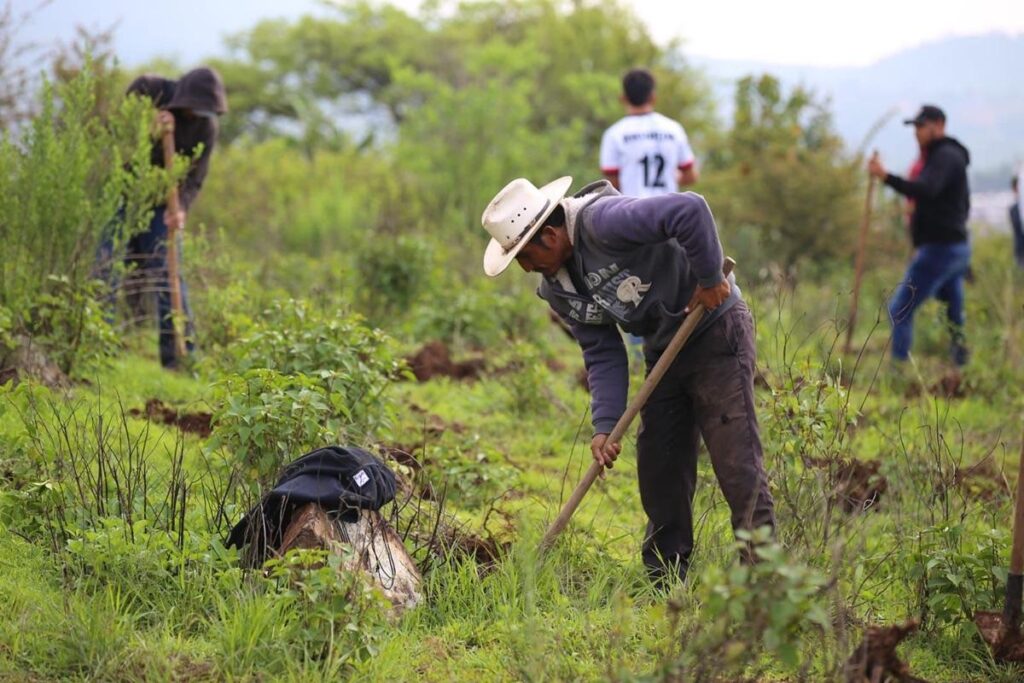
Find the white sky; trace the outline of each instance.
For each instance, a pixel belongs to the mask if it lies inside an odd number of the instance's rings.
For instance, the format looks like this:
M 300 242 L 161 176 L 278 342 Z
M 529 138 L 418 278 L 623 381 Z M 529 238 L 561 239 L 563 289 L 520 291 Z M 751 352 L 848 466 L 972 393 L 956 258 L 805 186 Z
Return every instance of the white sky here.
M 993 32 L 1024 33 L 1024 0 L 633 0 L 629 3 L 647 24 L 658 41 L 681 37 L 686 55 L 767 63 L 827 66 L 856 66 L 869 64 L 900 50 L 945 37 Z M 262 18 L 299 15 L 319 8 L 318 0 L 176 0 L 172 3 L 153 0 L 53 0 L 24 26 L 18 37 L 44 44 L 70 38 L 77 23 L 96 29 L 118 22 L 115 46 L 122 61 L 129 65 L 160 56 L 172 56 L 186 63 L 223 51 L 222 36 L 247 28 Z M 40 4 L 40 0 L 8 0 L 17 15 Z M 418 0 L 398 0 L 397 4 L 410 9 L 419 5 Z
M 685 40 L 685 53 L 715 58 L 745 60 L 769 63 L 826 66 L 863 66 L 904 49 L 950 36 L 972 35 L 997 31 L 1016 34 L 1024 32 L 1024 0 L 681 0 L 674 2 L 651 0 L 633 0 L 631 4 L 646 21 L 658 40 L 680 35 Z

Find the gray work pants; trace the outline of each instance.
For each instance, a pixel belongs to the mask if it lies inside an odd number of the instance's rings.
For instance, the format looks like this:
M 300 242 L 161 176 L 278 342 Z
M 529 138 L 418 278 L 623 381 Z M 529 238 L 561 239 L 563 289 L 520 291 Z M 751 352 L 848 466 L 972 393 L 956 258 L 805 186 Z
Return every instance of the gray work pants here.
M 754 406 L 753 380 L 755 361 L 753 322 L 748 307 L 740 300 L 683 349 L 643 407 L 638 438 L 638 477 L 642 504 L 649 520 L 641 554 L 652 578 L 658 580 L 673 572 L 684 579 L 694 544 L 692 507 L 697 477 L 697 461 L 700 438 L 706 444 L 718 483 L 730 508 L 733 529 L 752 529 L 767 525 L 775 529 L 773 501 L 768 488 L 758 424 Z M 647 358 L 649 370 L 657 358 Z

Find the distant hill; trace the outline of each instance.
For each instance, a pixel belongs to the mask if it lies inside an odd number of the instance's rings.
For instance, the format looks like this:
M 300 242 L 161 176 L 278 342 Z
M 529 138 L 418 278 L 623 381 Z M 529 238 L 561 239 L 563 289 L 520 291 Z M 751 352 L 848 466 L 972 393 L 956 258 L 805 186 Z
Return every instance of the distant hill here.
M 693 62 L 707 71 L 724 115 L 731 118 L 734 80 L 752 73 L 772 73 L 788 85 L 802 84 L 831 99 L 836 127 L 851 148 L 858 148 L 874 123 L 888 111 L 897 106 L 901 114 L 892 118 L 874 139 L 871 146 L 879 148 L 888 165 L 901 170 L 909 165 L 916 151 L 911 132 L 902 126 L 902 119 L 912 114 L 922 102 L 939 104 L 947 113 L 949 134 L 961 139 L 972 152 L 972 174 L 978 189 L 1005 189 L 1010 168 L 1024 160 L 1024 35 L 991 34 L 947 39 L 906 50 L 866 67 L 832 68 L 768 65 L 759 63 L 693 58 Z

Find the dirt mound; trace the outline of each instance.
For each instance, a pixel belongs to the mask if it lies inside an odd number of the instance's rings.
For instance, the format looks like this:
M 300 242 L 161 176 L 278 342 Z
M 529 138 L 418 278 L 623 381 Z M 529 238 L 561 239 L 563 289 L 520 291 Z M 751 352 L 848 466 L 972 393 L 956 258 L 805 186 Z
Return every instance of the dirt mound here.
M 810 467 L 828 470 L 832 476 L 831 484 L 833 488 L 832 499 L 840 504 L 847 513 L 877 508 L 882 494 L 886 492 L 888 485 L 886 478 L 879 473 L 880 461 L 841 460 L 831 461 L 821 458 L 804 458 L 805 463 Z
M 940 379 L 928 387 L 928 393 L 932 396 L 950 399 L 963 398 L 970 394 L 969 389 L 960 371 L 952 370 L 943 375 Z M 909 384 L 904 392 L 905 398 L 917 398 L 921 396 L 922 386 L 916 381 Z
M 917 678 L 910 673 L 908 665 L 900 659 L 896 651 L 897 646 L 909 635 L 918 629 L 918 620 L 911 620 L 903 625 L 885 627 L 879 626 L 868 626 L 863 641 L 853 653 L 846 664 L 846 683 L 865 683 L 877 681 L 900 681 L 906 683 L 924 683 L 923 679 Z
M 492 567 L 510 547 L 510 543 L 499 543 L 492 537 L 484 538 L 478 535 L 462 531 L 452 530 L 452 534 L 447 541 L 450 548 L 457 552 L 474 559 L 476 563 L 482 567 Z
M 407 446 L 400 444 L 389 444 L 381 443 L 376 446 L 379 452 L 383 455 L 385 459 L 390 459 L 400 465 L 408 467 L 415 472 L 419 471 L 423 468 L 423 464 L 413 455 L 415 451 L 420 450 L 422 446 Z
M 930 393 L 934 396 L 949 398 L 964 398 L 968 393 L 966 384 L 961 373 L 957 371 L 950 371 L 944 375 L 934 384 L 930 388 Z
M 134 417 L 143 418 L 155 423 L 171 426 L 175 426 L 185 433 L 196 434 L 204 438 L 209 437 L 212 431 L 212 415 L 206 412 L 186 413 L 180 413 L 175 409 L 156 398 L 150 398 L 146 403 L 144 409 L 129 409 L 129 414 Z
M 974 621 L 982 637 L 991 648 L 993 656 L 997 661 L 1010 662 L 1024 662 L 1024 640 L 1021 636 L 1019 628 L 1015 629 L 1010 627 L 1005 623 L 1001 612 L 975 612 Z
M 987 458 L 966 468 L 957 468 L 954 473 L 954 483 L 962 489 L 969 497 L 985 501 L 991 501 L 1004 497 L 1009 498 L 1011 494 L 1010 488 L 1004 476 L 996 468 L 992 458 Z
M 457 362 L 453 361 L 449 349 L 443 342 L 435 341 L 426 344 L 413 355 L 405 358 L 417 380 L 421 382 L 428 381 L 436 377 L 448 377 L 456 379 L 475 379 L 480 376 L 484 368 L 485 362 L 483 358 L 475 358 Z
M 477 565 L 482 576 L 492 569 L 511 546 L 511 542 L 499 542 L 490 534 L 485 538 L 468 530 L 464 525 L 445 515 L 437 520 L 436 526 L 426 544 L 431 554 L 437 557 L 451 556 L 471 558 Z
M 547 368 L 552 372 L 556 372 L 556 373 L 564 371 L 566 367 L 565 363 L 555 358 L 546 358 L 544 362 Z

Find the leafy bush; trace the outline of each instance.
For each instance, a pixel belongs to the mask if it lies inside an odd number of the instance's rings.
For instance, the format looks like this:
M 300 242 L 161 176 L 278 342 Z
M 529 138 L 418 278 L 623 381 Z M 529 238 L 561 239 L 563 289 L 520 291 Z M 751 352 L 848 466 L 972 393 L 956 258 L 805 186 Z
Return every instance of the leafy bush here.
M 229 449 L 253 480 L 266 484 L 272 480 L 279 468 L 310 449 L 337 442 L 364 441 L 372 433 L 390 424 L 394 407 L 385 392 L 389 385 L 407 371 L 393 341 L 383 333 L 367 328 L 358 316 L 328 317 L 303 301 L 277 302 L 247 336 L 224 348 L 217 362 L 232 373 L 216 384 L 216 407 L 211 447 Z
M 362 308 L 375 320 L 383 322 L 389 316 L 404 313 L 415 300 L 421 297 L 428 280 L 431 263 L 429 245 L 422 240 L 409 236 L 401 236 L 396 239 L 371 239 L 357 252 L 355 265 L 360 277 L 357 291 L 360 295 Z
M 382 332 L 366 327 L 360 317 L 353 315 L 330 317 L 302 301 L 291 300 L 277 303 L 264 313 L 259 328 L 227 349 L 223 364 L 238 372 L 261 368 L 274 370 L 283 375 L 305 375 L 317 380 L 323 392 L 330 397 L 333 417 L 342 419 L 344 428 L 357 432 L 367 432 L 386 424 L 389 419 L 390 404 L 384 393 L 391 382 L 403 376 L 406 371 L 393 340 Z
M 64 373 L 70 373 L 81 366 L 88 368 L 113 356 L 121 348 L 121 340 L 107 320 L 99 300 L 105 286 L 97 281 L 87 281 L 76 287 L 67 276 L 50 275 L 45 291 L 39 293 L 27 308 L 25 331 L 34 341 L 52 350 L 51 357 Z
M 124 238 L 143 226 L 153 205 L 169 184 L 166 172 L 150 166 L 150 125 L 152 114 L 149 105 L 134 98 L 122 99 L 103 120 L 95 107 L 97 91 L 93 69 L 86 68 L 64 84 L 43 84 L 41 109 L 14 139 L 8 130 L 0 139 L 0 241 L 4 246 L 4 257 L 0 262 L 0 303 L 14 316 L 13 327 L 21 333 L 41 328 L 66 371 L 71 369 L 79 352 L 90 355 L 87 338 L 97 316 L 90 302 L 97 291 L 91 280 L 95 255 L 101 236 L 119 211 L 123 212 Z M 47 318 L 56 309 L 58 319 Z
M 452 284 L 448 291 L 456 291 L 442 302 L 434 300 L 417 308 L 413 315 L 411 325 L 415 337 L 421 339 L 439 339 L 457 349 L 494 347 L 509 339 L 528 339 L 537 342 L 545 313 L 545 306 L 533 297 L 509 296 L 490 291 L 486 287 L 461 288 Z
M 232 454 L 247 479 L 265 487 L 273 481 L 281 467 L 311 449 L 336 441 L 330 430 L 330 419 L 333 413 L 328 396 L 318 381 L 303 374 L 286 375 L 271 369 L 253 369 L 218 382 L 215 388 L 220 406 L 213 414 L 214 429 L 209 444 L 210 449 L 225 448 Z
M 54 273 L 65 275 L 76 285 L 88 278 L 100 232 L 111 220 L 127 197 L 129 225 L 138 228 L 161 188 L 149 165 L 149 120 L 141 102 L 126 99 L 108 123 L 92 115 L 92 75 L 87 69 L 72 81 L 59 86 L 44 84 L 42 109 L 25 129 L 19 141 L 6 136 L 0 141 L 0 236 L 5 246 L 5 257 L 0 265 L 0 301 L 10 306 L 32 298 L 35 292 L 45 288 L 46 276 Z
M 971 621 L 975 610 L 985 606 L 995 607 L 1000 606 L 1007 575 L 1007 562 L 1001 558 L 1001 549 L 1006 546 L 1008 535 L 1006 531 L 990 528 L 980 534 L 960 523 L 927 528 L 919 533 L 913 548 L 899 565 L 906 571 L 906 580 L 915 588 L 920 616 L 927 627 L 934 628 Z
M 344 557 L 326 550 L 296 550 L 291 551 L 282 558 L 269 560 L 265 567 L 268 579 L 275 584 L 275 597 L 287 604 L 296 647 L 303 657 L 329 660 L 335 666 L 342 666 L 376 654 L 376 644 L 383 633 L 386 599 L 371 586 L 369 579 L 363 572 L 342 570 Z
M 493 364 L 503 369 L 501 385 L 508 394 L 508 408 L 511 413 L 521 416 L 542 413 L 550 409 L 554 396 L 549 386 L 552 378 L 544 359 L 537 347 L 527 342 L 520 341 L 505 348 L 496 358 Z
M 737 549 L 742 551 L 746 543 L 754 542 L 757 562 L 753 564 L 734 564 L 730 567 L 709 566 L 701 576 L 697 592 L 703 604 L 701 632 L 686 647 L 693 659 L 684 658 L 681 668 L 695 680 L 711 680 L 715 676 L 744 673 L 747 666 L 758 661 L 762 649 L 774 653 L 782 663 L 793 668 L 813 658 L 806 648 L 806 634 L 826 631 L 831 626 L 826 593 L 830 585 L 827 577 L 814 568 L 794 559 L 783 546 L 769 540 L 765 529 L 752 533 L 739 531 Z
M 332 317 L 301 300 L 290 300 L 276 303 L 263 313 L 259 326 L 253 332 L 230 347 L 222 365 L 238 371 L 256 368 L 270 368 L 285 374 L 305 373 L 311 376 L 326 370 L 348 375 L 354 382 L 358 376 L 370 384 L 362 393 L 379 393 L 382 384 L 398 375 L 402 369 L 395 344 L 388 336 L 378 330 L 368 328 L 359 316 L 339 313 Z

